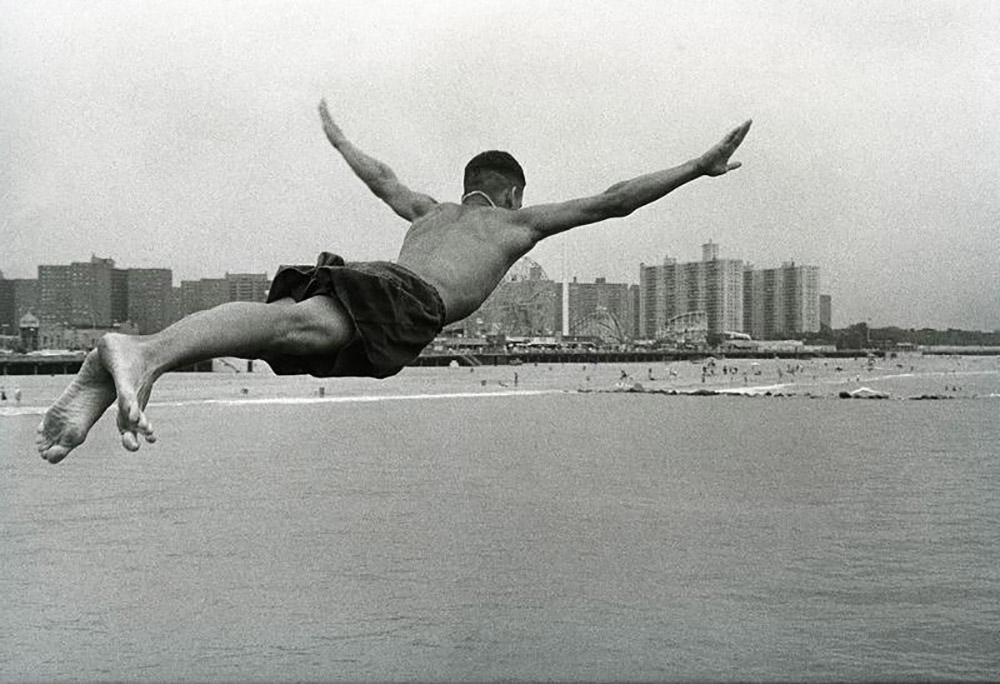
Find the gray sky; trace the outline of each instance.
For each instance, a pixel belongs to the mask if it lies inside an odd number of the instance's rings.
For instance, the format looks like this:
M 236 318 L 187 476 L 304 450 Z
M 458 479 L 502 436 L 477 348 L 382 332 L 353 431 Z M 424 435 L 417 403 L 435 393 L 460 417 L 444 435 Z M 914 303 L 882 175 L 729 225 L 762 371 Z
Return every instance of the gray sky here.
M 35 277 L 37 265 L 111 256 L 123 267 L 173 267 L 176 282 L 234 271 L 273 271 L 278 263 L 309 263 L 324 248 L 354 259 L 394 259 L 406 225 L 368 193 L 324 140 L 314 108 L 322 95 L 352 141 L 393 167 L 405 184 L 443 200 L 458 200 L 463 164 L 482 148 L 511 151 L 526 169 L 528 205 L 597 193 L 618 180 L 676 164 L 700 153 L 743 119 L 753 117 L 755 126 L 737 155 L 745 167 L 721 179 L 702 179 L 627 218 L 581 228 L 542 244 L 532 254 L 554 279 L 567 275 L 637 283 L 639 262 L 695 261 L 705 240 L 721 243 L 721 255 L 768 267 L 787 261 L 821 266 L 824 292 L 833 295 L 835 327 L 866 319 L 875 325 L 1000 329 L 1000 125 L 1000 2 L 843 1 L 681 2 L 315 2 L 0 0 L 0 269 L 9 277 Z

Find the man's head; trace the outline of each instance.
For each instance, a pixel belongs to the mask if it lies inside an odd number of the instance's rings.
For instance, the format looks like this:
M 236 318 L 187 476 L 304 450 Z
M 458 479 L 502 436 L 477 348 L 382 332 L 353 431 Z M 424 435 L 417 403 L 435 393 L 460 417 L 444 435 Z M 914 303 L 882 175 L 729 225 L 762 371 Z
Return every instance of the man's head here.
M 526 184 L 523 170 L 518 162 L 507 152 L 492 150 L 477 154 L 466 166 L 464 176 L 464 190 L 466 194 L 477 190 L 486 193 L 496 206 L 511 209 L 520 209 L 523 198 L 523 191 Z

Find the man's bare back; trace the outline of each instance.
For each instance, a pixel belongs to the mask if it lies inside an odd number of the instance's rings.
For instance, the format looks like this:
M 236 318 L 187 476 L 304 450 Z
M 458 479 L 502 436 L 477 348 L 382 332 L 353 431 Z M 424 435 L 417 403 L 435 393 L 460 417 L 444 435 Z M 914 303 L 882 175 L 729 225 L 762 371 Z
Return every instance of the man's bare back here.
M 462 320 L 479 308 L 514 263 L 535 245 L 530 230 L 515 220 L 515 212 L 487 206 L 442 203 L 412 223 L 404 238 L 397 262 L 418 275 L 436 288 L 445 304 L 447 315 L 446 323 Z
M 300 298 L 282 294 L 270 303 L 230 302 L 186 317 L 157 333 L 145 336 L 105 335 L 60 398 L 46 412 L 38 428 L 37 449 L 43 459 L 56 464 L 84 441 L 92 426 L 110 406 L 117 403 L 117 424 L 123 447 L 132 452 L 140 448 L 140 437 L 151 444 L 156 439 L 145 412 L 155 381 L 165 372 L 214 357 L 317 359 L 374 363 L 363 355 L 378 350 L 382 369 L 396 372 L 421 350 L 443 325 L 467 317 L 483 303 L 513 264 L 539 241 L 574 227 L 627 215 L 702 176 L 720 176 L 741 166 L 729 159 L 751 127 L 748 120 L 700 156 L 682 164 L 617 183 L 598 195 L 522 208 L 525 179 L 519 164 L 506 153 L 493 151 L 477 155 L 466 168 L 465 193 L 460 204 L 439 202 L 402 184 L 389 167 L 355 147 L 332 120 L 323 101 L 319 109 L 325 136 L 369 189 L 409 223 L 396 264 L 324 271 L 327 287 L 332 278 L 352 278 L 353 303 L 336 291 L 311 293 L 312 283 L 297 289 Z M 360 302 L 367 313 L 381 308 L 382 322 L 354 317 L 350 308 Z M 399 289 L 404 281 L 413 291 L 400 296 Z M 398 298 L 381 306 L 380 295 Z M 277 275 L 271 293 L 279 292 Z

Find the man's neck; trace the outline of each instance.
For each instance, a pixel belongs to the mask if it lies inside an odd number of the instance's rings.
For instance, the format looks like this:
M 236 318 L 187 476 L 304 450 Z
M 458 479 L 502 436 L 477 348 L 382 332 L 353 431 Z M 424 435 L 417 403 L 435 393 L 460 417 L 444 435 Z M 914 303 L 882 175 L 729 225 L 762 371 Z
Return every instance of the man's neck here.
M 488 194 L 480 190 L 474 190 L 462 196 L 461 201 L 462 204 L 470 203 L 483 204 L 475 200 L 479 199 L 484 200 L 491 207 L 496 208 L 496 205 Z

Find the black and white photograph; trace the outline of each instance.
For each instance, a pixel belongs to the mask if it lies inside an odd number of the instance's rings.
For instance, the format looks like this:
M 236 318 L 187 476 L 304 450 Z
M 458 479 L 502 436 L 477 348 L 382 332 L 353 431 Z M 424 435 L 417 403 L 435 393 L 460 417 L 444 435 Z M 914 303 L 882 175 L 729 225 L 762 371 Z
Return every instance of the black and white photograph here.
M 704 0 L 405 2 L 401 0 L 0 0 L 0 637 L 0 682 L 787 682 L 994 681 L 1000 679 L 1000 21 L 994 0 Z

